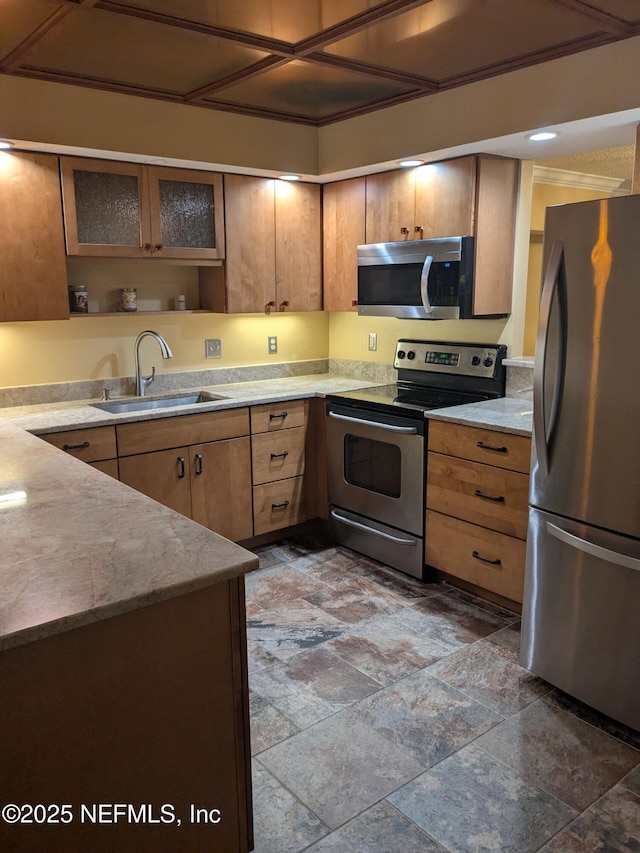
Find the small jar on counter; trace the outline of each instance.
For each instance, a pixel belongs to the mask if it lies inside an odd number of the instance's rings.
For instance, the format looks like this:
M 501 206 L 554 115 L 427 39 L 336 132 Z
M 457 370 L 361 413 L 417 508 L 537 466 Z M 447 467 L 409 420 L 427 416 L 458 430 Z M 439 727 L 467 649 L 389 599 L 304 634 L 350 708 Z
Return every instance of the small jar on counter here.
M 88 298 L 87 287 L 84 285 L 71 285 L 68 287 L 69 301 L 69 308 L 71 313 L 88 313 Z
M 120 288 L 122 310 L 128 312 L 133 312 L 137 311 L 137 288 Z
M 175 304 L 175 308 L 182 311 L 186 310 L 186 299 L 185 295 L 179 295 L 176 299 Z

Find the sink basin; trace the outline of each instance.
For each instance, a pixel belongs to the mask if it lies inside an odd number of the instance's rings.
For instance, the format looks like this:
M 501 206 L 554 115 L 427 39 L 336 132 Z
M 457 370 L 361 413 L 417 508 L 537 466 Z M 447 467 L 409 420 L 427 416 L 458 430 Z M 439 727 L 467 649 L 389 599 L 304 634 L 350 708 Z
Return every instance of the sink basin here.
M 93 407 L 115 414 L 152 410 L 172 407 L 189 406 L 200 403 L 212 402 L 223 399 L 228 399 L 223 395 L 218 395 L 200 391 L 195 392 L 151 397 L 140 397 L 89 404 Z

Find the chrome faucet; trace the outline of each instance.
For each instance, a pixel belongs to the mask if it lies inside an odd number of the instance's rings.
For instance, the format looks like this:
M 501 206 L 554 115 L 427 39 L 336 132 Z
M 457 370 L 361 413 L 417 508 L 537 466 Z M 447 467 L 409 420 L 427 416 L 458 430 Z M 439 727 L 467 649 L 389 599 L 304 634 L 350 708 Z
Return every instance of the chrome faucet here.
M 141 372 L 139 346 L 144 337 L 150 336 L 156 339 L 160 347 L 163 359 L 172 358 L 173 354 L 169 346 L 163 337 L 155 331 L 149 330 L 145 330 L 138 335 L 135 344 L 136 391 L 136 396 L 144 396 L 148 387 L 155 379 L 155 366 L 152 367 L 152 373 L 147 376 L 143 376 Z

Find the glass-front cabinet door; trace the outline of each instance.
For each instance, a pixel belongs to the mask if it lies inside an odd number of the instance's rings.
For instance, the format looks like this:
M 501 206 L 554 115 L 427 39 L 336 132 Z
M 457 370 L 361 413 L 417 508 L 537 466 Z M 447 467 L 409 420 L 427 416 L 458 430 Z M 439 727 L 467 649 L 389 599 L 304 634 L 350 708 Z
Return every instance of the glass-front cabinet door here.
M 153 251 L 160 257 L 172 258 L 219 259 L 224 258 L 224 224 L 222 176 L 218 174 L 170 168 L 149 167 L 149 194 Z
M 151 237 L 147 205 L 146 167 L 139 164 L 60 157 L 66 245 L 68 255 L 103 256 L 138 258 L 151 249 Z
M 213 173 L 80 158 L 61 157 L 61 169 L 67 255 L 75 256 L 134 258 L 162 258 L 204 261 L 224 258 L 224 222 L 222 176 Z

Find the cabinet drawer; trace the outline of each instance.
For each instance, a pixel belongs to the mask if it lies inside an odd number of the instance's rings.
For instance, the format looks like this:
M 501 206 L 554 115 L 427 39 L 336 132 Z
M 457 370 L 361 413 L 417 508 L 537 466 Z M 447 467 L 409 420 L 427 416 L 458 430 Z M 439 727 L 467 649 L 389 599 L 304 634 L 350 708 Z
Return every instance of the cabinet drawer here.
M 304 483 L 304 477 L 297 477 L 292 479 L 284 480 L 265 485 L 253 486 L 253 497 L 254 535 L 258 535 L 300 523 L 305 520 Z
M 304 400 L 294 400 L 281 403 L 274 403 L 251 407 L 251 433 L 263 433 L 304 426 L 308 402 Z
M 428 449 L 433 451 L 479 462 L 528 474 L 530 469 L 531 441 L 529 437 L 451 423 L 431 420 L 429 424 Z
M 84 429 L 73 430 L 40 435 L 41 438 L 57 447 L 86 462 L 93 462 L 99 460 L 113 459 L 117 456 L 116 447 L 116 435 L 114 427 L 95 427 Z
M 430 509 L 466 520 L 524 540 L 527 534 L 529 477 L 525 474 L 435 453 L 429 451 L 427 469 L 426 505 Z
M 433 511 L 427 511 L 425 541 L 425 561 L 428 565 L 516 602 L 522 603 L 526 543 L 521 540 Z
M 252 468 L 253 484 L 256 485 L 298 476 L 304 474 L 305 454 L 305 430 L 303 426 L 276 433 L 265 433 L 252 436 Z
M 119 457 L 218 440 L 249 435 L 249 411 L 247 407 L 211 412 L 123 424 L 116 426 Z

